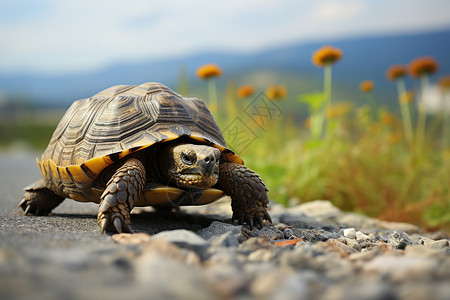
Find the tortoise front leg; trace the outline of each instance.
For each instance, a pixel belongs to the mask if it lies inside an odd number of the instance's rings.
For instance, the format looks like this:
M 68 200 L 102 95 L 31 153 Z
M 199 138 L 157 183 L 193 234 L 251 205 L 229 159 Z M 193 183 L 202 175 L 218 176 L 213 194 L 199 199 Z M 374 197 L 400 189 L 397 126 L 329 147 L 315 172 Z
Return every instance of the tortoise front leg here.
M 109 181 L 104 192 L 101 197 L 101 201 L 97 217 L 102 233 L 118 231 L 116 232 L 132 232 L 131 227 L 130 212 L 134 207 L 135 203 L 143 189 L 146 180 L 145 169 L 142 163 L 138 159 L 132 158 L 126 161 L 116 172 Z
M 263 227 L 263 220 L 265 219 L 271 222 L 271 217 L 267 211 L 267 207 L 269 202 L 267 195 L 268 190 L 259 176 L 252 170 L 242 165 L 233 163 L 223 162 L 220 163 L 219 172 L 218 187 L 224 191 L 228 195 L 232 198 L 233 221 L 236 220 L 242 225 L 245 221 L 252 229 L 255 222 L 256 221 L 259 226 Z
M 43 180 L 41 179 L 32 184 L 25 188 L 25 192 L 22 200 L 18 206 L 18 208 L 22 208 L 24 211 L 24 215 L 31 215 L 42 216 L 49 215 L 53 209 L 59 205 L 65 198 L 56 194 L 45 186 Z

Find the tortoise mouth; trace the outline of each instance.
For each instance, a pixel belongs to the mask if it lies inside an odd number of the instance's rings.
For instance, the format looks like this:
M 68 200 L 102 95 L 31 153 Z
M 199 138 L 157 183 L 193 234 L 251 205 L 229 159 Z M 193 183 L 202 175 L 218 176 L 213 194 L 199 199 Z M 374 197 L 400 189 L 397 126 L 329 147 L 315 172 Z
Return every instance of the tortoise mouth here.
M 192 187 L 197 188 L 205 189 L 210 187 L 216 184 L 218 179 L 218 174 L 214 173 L 209 176 L 207 176 L 196 174 L 178 174 L 178 176 L 176 176 L 175 182 L 179 187 L 192 188 Z

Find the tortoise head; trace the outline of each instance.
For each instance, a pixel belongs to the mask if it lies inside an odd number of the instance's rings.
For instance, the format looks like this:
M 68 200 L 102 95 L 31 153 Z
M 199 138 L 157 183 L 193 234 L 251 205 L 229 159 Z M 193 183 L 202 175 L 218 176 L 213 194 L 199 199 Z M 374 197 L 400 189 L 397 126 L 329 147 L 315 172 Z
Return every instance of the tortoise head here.
M 205 189 L 215 185 L 218 179 L 219 173 L 219 165 L 221 153 L 219 149 L 207 145 L 185 144 L 170 144 L 161 148 L 158 153 L 157 160 L 159 174 L 167 181 L 180 187 L 190 188 L 188 187 Z

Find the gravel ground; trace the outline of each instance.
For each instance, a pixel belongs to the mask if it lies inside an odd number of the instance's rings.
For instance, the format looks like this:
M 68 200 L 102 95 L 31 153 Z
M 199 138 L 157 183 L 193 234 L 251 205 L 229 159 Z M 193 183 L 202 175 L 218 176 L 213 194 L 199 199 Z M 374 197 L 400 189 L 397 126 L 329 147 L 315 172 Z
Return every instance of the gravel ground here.
M 275 204 L 270 205 L 274 225 L 267 224 L 260 230 L 230 224 L 231 211 L 228 199 L 203 207 L 183 208 L 181 212 L 160 214 L 148 209 L 134 209 L 132 216 L 134 234 L 101 235 L 96 220 L 97 205 L 66 200 L 49 217 L 24 217 L 16 207 L 21 198 L 23 187 L 40 177 L 33 155 L 26 153 L 0 155 L 0 299 L 122 299 L 126 298 L 141 299 L 450 299 L 450 258 L 449 237 L 442 233 L 423 233 L 420 228 L 410 224 L 386 222 L 350 213 L 344 213 L 327 201 L 315 201 L 287 209 Z

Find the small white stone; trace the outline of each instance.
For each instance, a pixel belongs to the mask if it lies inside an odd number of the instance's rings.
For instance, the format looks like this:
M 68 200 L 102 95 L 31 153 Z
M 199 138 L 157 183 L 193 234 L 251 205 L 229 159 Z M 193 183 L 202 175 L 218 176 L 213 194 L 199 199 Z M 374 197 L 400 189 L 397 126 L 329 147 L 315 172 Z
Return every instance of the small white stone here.
M 345 228 L 347 229 L 343 229 L 343 234 L 345 237 L 352 238 L 354 239 L 356 235 L 356 231 L 355 228 Z
M 271 260 L 274 256 L 274 255 L 270 250 L 264 249 L 259 249 L 255 251 L 254 251 L 248 256 L 248 260 L 251 261 L 256 261 L 267 262 Z
M 355 235 L 357 240 L 365 240 L 369 239 L 369 236 L 365 234 L 360 231 L 357 231 Z

